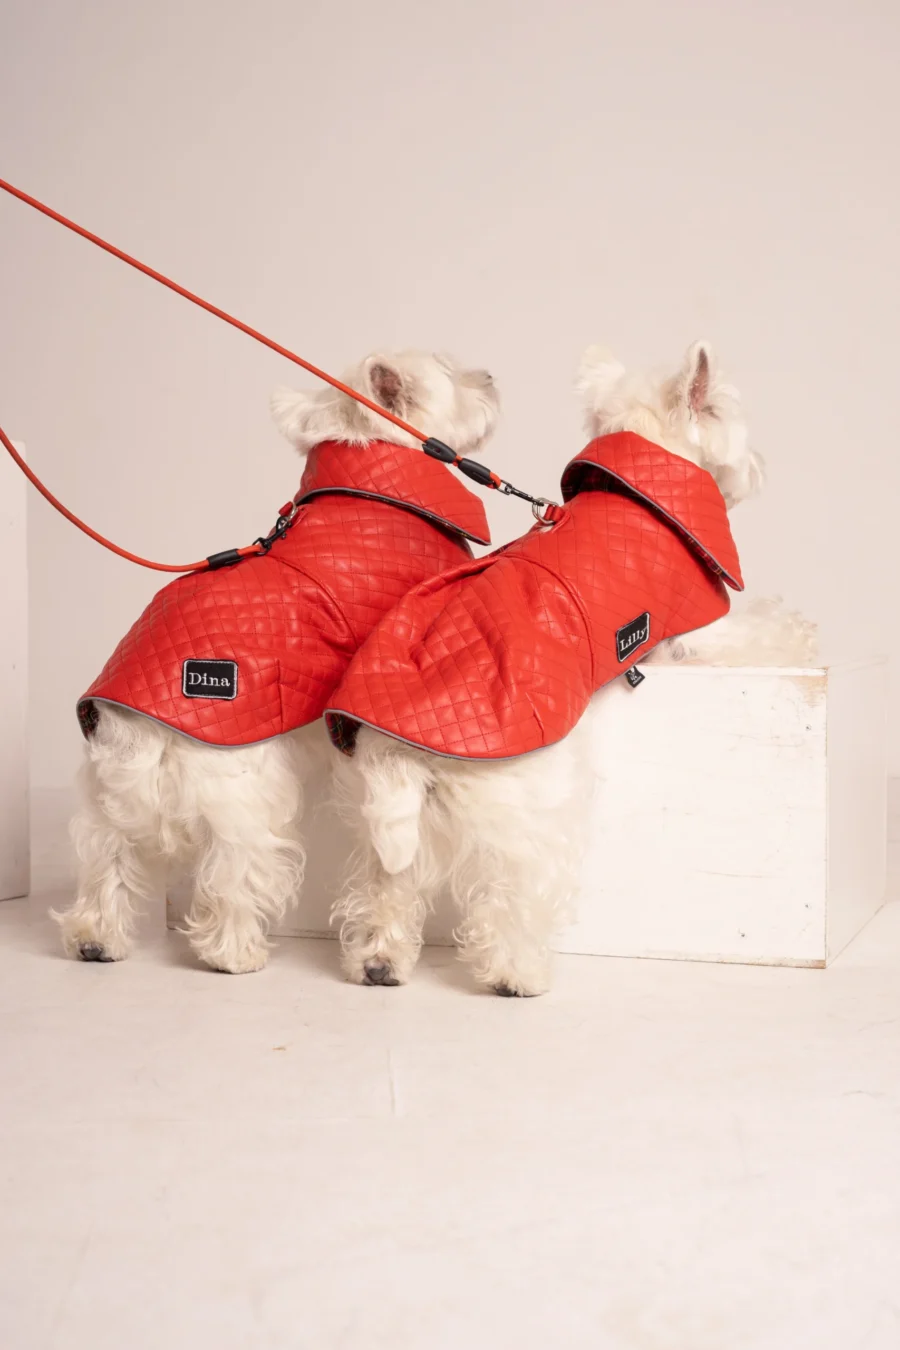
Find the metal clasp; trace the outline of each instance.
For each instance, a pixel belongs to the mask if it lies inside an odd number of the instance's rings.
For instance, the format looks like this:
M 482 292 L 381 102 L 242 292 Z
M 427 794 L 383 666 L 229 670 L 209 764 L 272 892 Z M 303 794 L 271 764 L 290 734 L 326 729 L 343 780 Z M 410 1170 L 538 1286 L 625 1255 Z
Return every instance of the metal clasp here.
M 300 509 L 300 503 L 292 501 L 287 509 L 283 509 L 279 515 L 274 526 L 267 536 L 258 537 L 254 542 L 259 546 L 263 552 L 268 552 L 275 542 L 282 538 L 293 523 Z
M 558 504 L 547 499 L 534 497 L 504 480 L 500 480 L 498 486 L 501 493 L 508 496 L 514 496 L 530 503 L 533 514 L 538 523 L 545 527 L 551 526 L 554 522 L 545 518 L 543 512 L 549 508 L 558 507 Z

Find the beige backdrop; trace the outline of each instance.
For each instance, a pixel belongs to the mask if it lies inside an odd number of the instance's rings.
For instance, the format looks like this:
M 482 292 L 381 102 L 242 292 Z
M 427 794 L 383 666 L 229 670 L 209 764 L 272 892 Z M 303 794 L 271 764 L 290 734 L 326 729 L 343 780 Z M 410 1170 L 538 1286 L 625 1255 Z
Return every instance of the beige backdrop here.
M 692 337 L 711 336 L 747 398 L 756 442 L 771 465 L 768 495 L 741 510 L 736 526 L 751 589 L 781 592 L 820 621 L 831 654 L 900 648 L 896 616 L 898 304 L 898 7 L 896 3 L 648 1 L 626 5 L 493 0 L 309 3 L 163 0 L 140 4 L 3 1 L 0 40 L 0 173 L 323 364 L 337 369 L 375 344 L 437 345 L 492 367 L 504 397 L 505 419 L 490 455 L 494 467 L 530 488 L 552 494 L 562 463 L 580 444 L 570 376 L 582 346 L 602 339 L 632 363 L 674 358 Z M 275 357 L 5 197 L 0 203 L 0 419 L 62 498 L 113 538 L 162 560 L 185 561 L 250 539 L 268 527 L 298 478 L 291 452 L 268 424 L 267 391 L 295 373 Z M 35 784 L 51 788 L 69 780 L 80 750 L 73 703 L 160 580 L 104 553 L 33 499 L 31 511 Z M 529 523 L 519 507 L 492 499 L 489 507 L 498 540 Z M 893 770 L 900 773 L 900 727 L 894 719 Z

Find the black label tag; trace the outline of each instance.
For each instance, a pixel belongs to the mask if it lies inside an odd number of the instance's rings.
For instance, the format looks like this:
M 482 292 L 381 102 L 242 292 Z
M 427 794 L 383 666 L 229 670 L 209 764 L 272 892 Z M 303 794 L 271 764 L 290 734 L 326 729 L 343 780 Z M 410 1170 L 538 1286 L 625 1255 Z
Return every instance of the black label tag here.
M 183 663 L 182 693 L 187 697 L 233 700 L 237 695 L 238 672 L 237 662 L 226 660 L 211 660 L 189 659 Z
M 647 677 L 635 666 L 625 672 L 625 677 L 631 688 L 635 688 Z
M 629 658 L 635 650 L 649 640 L 650 632 L 650 612 L 645 612 L 624 626 L 618 629 L 616 633 L 616 648 L 618 661 L 623 662 Z

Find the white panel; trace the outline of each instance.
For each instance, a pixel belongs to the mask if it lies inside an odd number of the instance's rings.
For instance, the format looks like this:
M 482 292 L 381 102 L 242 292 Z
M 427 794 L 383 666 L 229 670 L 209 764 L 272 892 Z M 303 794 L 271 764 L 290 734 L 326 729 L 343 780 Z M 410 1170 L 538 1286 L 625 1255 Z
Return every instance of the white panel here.
M 28 693 L 28 596 L 27 587 L 26 480 L 4 449 L 0 445 L 0 565 L 4 582 L 0 588 L 0 900 L 27 895 L 29 888 L 29 777 L 27 723 Z M 17 449 L 24 455 L 24 448 L 17 443 Z
M 829 821 L 827 943 L 829 961 L 839 953 L 884 902 L 886 884 L 887 788 L 887 661 L 876 664 L 859 662 L 829 669 L 827 743 Z
M 822 963 L 825 959 L 826 837 L 825 748 L 825 673 L 648 667 L 646 682 L 633 691 L 621 682 L 611 687 L 597 710 L 596 749 L 600 785 L 594 807 L 591 845 L 584 871 L 579 920 L 560 945 L 564 951 L 733 961 Z

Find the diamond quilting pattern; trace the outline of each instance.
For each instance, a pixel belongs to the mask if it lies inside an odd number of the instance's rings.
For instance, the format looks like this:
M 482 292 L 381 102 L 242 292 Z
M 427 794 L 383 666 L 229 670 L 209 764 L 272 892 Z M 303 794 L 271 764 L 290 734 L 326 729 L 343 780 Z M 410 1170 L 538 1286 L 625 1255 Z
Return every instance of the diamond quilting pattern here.
M 367 494 L 400 503 L 442 523 L 448 523 L 470 541 L 482 544 L 491 542 L 483 502 L 465 487 L 459 478 L 439 462 L 418 451 L 384 442 L 369 442 L 361 456 L 361 446 L 343 442 L 324 442 L 311 449 L 297 501 L 306 501 L 321 493 L 351 490 L 358 495 Z
M 303 502 L 293 526 L 266 556 L 248 558 L 231 568 L 183 576 L 158 592 L 79 703 L 79 717 L 86 735 L 96 721 L 95 702 L 103 701 L 135 709 L 199 740 L 227 747 L 268 739 L 317 719 L 360 643 L 380 619 L 413 586 L 472 557 L 465 538 L 489 539 L 482 503 L 443 466 L 411 448 L 384 443 L 355 446 L 327 442 L 311 451 L 298 496 Z M 233 699 L 183 696 L 182 665 L 187 660 L 233 659 L 238 665 L 237 694 Z
M 738 590 L 743 588 L 738 557 L 730 529 L 721 492 L 709 473 L 630 432 L 622 432 L 595 439 L 566 467 L 561 484 L 565 502 L 583 490 L 605 491 L 634 496 L 678 531 L 715 574 L 724 576 L 729 585 Z
M 410 743 L 449 756 L 479 759 L 508 758 L 554 743 L 575 726 L 593 692 L 628 668 L 619 662 L 615 632 L 649 610 L 651 638 L 634 653 L 638 660 L 664 639 L 704 626 L 728 611 L 729 603 L 723 579 L 738 589 L 743 583 L 722 497 L 710 474 L 628 432 L 593 441 L 568 467 L 563 478 L 565 512 L 551 528 L 537 529 L 488 557 L 416 587 L 377 626 L 358 651 L 330 702 L 327 718 L 334 743 L 351 750 L 356 726 L 364 723 Z

